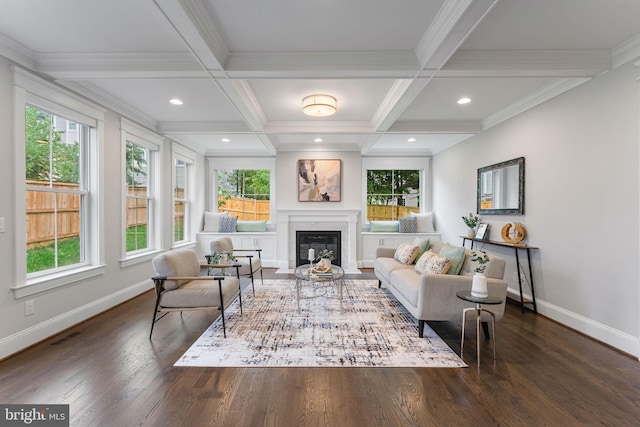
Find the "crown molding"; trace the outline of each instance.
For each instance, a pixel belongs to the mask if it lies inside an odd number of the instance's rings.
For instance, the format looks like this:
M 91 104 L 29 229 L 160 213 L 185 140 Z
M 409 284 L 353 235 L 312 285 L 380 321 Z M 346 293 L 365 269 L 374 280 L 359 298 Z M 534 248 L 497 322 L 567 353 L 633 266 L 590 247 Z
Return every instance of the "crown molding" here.
M 590 80 L 590 78 L 567 78 L 559 79 L 550 83 L 539 90 L 518 101 L 506 108 L 486 118 L 483 122 L 483 129 L 485 130 L 512 118 L 553 98 L 578 86 Z
M 22 66 L 32 70 L 36 69 L 35 52 L 18 42 L 0 33 L 0 54 L 10 60 Z
M 607 49 L 593 49 L 591 50 L 463 50 L 456 52 L 448 62 L 438 73 L 438 77 L 593 77 L 611 68 L 611 51 Z
M 251 129 L 244 122 L 238 121 L 191 121 L 187 122 L 160 122 L 158 125 L 158 132 L 166 135 L 177 134 L 205 134 L 209 133 L 214 134 L 242 134 L 253 133 Z
M 59 80 L 70 79 L 92 79 L 107 78 L 116 79 L 139 78 L 210 78 L 209 73 L 200 66 L 191 53 L 185 52 L 137 52 L 135 53 L 56 53 L 36 54 L 37 69 Z
M 640 56 L 640 35 L 638 35 L 622 43 L 615 47 L 612 51 L 612 67 L 615 68 L 638 59 Z
M 209 70 L 221 70 L 228 59 L 229 50 L 223 38 L 213 23 L 213 17 L 202 0 L 152 0 L 158 8 L 200 62 L 203 68 Z
M 478 120 L 430 120 L 428 121 L 397 121 L 384 133 L 388 134 L 401 133 L 414 134 L 450 134 L 465 133 L 474 134 L 482 132 L 484 128 L 482 121 Z
M 264 130 L 268 134 L 277 133 L 292 134 L 290 133 L 303 134 L 323 133 L 328 134 L 353 133 L 370 133 L 375 131 L 370 122 L 358 121 L 328 121 L 324 122 L 312 121 L 274 121 L 268 123 Z
M 59 81 L 60 84 L 90 99 L 130 120 L 158 133 L 158 122 L 153 118 L 143 113 L 116 97 L 115 97 L 89 82 L 63 81 Z

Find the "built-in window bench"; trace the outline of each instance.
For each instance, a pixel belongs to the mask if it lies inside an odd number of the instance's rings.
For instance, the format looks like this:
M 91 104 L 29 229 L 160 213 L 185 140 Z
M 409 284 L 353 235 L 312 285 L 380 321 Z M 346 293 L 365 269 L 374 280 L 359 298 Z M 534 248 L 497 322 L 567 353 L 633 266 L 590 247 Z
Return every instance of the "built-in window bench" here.
M 441 233 L 411 233 L 389 232 L 361 232 L 361 248 L 362 252 L 361 263 L 361 268 L 373 268 L 376 254 L 376 249 L 381 246 L 397 248 L 402 242 L 412 243 L 416 237 L 419 237 L 437 241 L 441 241 Z
M 261 254 L 261 258 L 263 267 L 277 267 L 276 254 L 276 232 L 235 232 L 231 233 L 209 232 L 197 232 L 198 253 L 203 256 L 210 253 L 210 242 L 216 239 L 227 236 L 231 238 L 234 249 L 252 249 L 257 248 L 262 249 Z

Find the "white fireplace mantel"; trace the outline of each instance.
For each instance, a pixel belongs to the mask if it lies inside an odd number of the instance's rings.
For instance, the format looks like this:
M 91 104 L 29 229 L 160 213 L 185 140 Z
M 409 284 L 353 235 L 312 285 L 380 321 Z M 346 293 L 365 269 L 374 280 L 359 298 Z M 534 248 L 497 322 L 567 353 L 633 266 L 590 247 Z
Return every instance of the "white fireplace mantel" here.
M 360 210 L 277 210 L 277 256 L 279 267 L 278 273 L 291 273 L 295 267 L 295 259 L 296 231 L 303 230 L 313 230 L 326 231 L 341 230 L 341 248 L 342 256 L 341 263 L 345 273 L 352 274 L 361 273 L 357 267 L 357 227 Z

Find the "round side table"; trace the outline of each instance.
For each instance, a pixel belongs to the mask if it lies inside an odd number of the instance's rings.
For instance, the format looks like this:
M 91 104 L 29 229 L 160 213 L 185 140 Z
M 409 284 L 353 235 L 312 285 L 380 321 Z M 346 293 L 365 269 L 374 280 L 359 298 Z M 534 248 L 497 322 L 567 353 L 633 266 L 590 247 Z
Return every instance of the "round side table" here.
M 477 366 L 480 367 L 480 335 L 481 315 L 483 311 L 490 314 L 492 326 L 493 344 L 493 350 L 494 362 L 496 359 L 496 352 L 495 347 L 496 343 L 495 328 L 495 314 L 492 312 L 483 308 L 482 304 L 497 305 L 502 303 L 503 299 L 499 297 L 489 295 L 488 297 L 482 298 L 476 297 L 471 295 L 471 290 L 469 290 L 456 292 L 457 297 L 465 301 L 470 302 L 475 304 L 475 307 L 471 307 L 463 309 L 461 346 L 460 355 L 463 359 L 463 352 L 465 333 L 466 316 L 469 311 L 475 310 L 476 314 L 476 325 L 477 335 L 476 339 L 477 359 Z

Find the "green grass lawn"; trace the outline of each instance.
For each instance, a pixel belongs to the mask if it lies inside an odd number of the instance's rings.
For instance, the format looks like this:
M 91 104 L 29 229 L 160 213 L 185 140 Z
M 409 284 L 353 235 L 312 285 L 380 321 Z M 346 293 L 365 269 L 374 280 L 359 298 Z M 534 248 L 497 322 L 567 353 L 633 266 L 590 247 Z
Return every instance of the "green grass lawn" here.
M 27 272 L 31 273 L 55 268 L 55 244 L 27 249 Z M 79 237 L 61 239 L 58 243 L 58 267 L 74 264 L 81 262 Z M 131 251 L 147 248 L 147 232 L 146 225 L 131 227 L 127 230 L 126 237 L 126 250 Z

